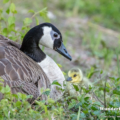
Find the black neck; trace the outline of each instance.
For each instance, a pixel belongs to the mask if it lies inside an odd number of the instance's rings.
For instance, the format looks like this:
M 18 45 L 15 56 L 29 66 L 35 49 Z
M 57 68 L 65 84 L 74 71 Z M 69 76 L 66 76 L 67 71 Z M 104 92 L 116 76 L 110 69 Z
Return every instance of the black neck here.
M 29 51 L 25 50 L 22 50 L 22 47 L 19 49 L 25 53 L 25 54 L 31 58 L 36 62 L 40 62 L 46 58 L 46 54 L 39 48 L 35 48 L 35 47 L 30 50 L 31 51 L 27 50 Z
M 38 26 L 37 26 L 33 28 L 29 31 L 28 32 L 25 36 L 22 43 L 20 50 L 30 57 L 31 58 L 36 62 L 41 62 L 44 58 L 45 60 L 46 54 L 40 49 L 39 45 L 39 41 L 41 37 L 43 34 L 43 33 L 40 27 Z

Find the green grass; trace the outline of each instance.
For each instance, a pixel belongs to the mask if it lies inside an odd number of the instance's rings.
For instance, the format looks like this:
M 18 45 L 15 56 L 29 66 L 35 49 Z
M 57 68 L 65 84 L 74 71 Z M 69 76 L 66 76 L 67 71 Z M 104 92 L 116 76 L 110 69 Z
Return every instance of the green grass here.
M 79 16 L 84 15 L 84 16 L 89 18 L 90 20 L 91 18 L 91 21 L 98 23 L 108 28 L 114 29 L 115 30 L 120 31 L 120 28 L 117 26 L 120 26 L 120 22 L 119 18 L 120 18 L 119 10 L 120 6 L 119 8 L 120 1 L 118 0 L 106 0 L 108 1 L 102 0 L 76 0 L 76 2 L 73 1 L 75 0 L 66 0 L 64 3 L 63 0 L 60 2 L 58 2 L 58 6 L 60 9 L 68 12 L 71 13 L 71 16 Z
M 0 109 L 0 118 L 4 120 L 9 119 L 17 119 L 15 120 L 24 119 L 39 119 L 43 120 L 47 119 L 51 119 L 51 114 L 58 120 L 68 120 L 97 119 L 104 118 L 104 116 L 120 116 L 120 114 L 118 110 L 112 111 L 100 111 L 99 107 L 107 106 L 109 108 L 120 108 L 120 86 L 119 88 L 120 83 L 119 72 L 120 72 L 119 65 L 119 55 L 120 51 L 119 48 L 119 44 L 113 48 L 107 45 L 106 41 L 103 40 L 104 33 L 95 28 L 89 26 L 87 30 L 84 28 L 78 28 L 76 33 L 74 27 L 70 26 L 63 31 L 64 35 L 64 42 L 67 47 L 69 40 L 70 42 L 68 48 L 71 44 L 76 45 L 75 41 L 82 37 L 81 43 L 77 44 L 80 46 L 78 51 L 75 51 L 77 46 L 73 46 L 71 50 L 73 57 L 75 53 L 80 51 L 82 46 L 85 51 L 89 51 L 89 57 L 95 58 L 99 63 L 89 67 L 85 72 L 87 75 L 87 77 L 97 84 L 92 88 L 87 89 L 83 87 L 82 89 L 83 93 L 76 99 L 74 99 L 70 96 L 66 95 L 60 102 L 52 100 L 48 96 L 48 104 L 45 104 L 45 101 L 36 101 L 36 105 L 32 105 L 26 101 L 31 96 L 27 96 L 19 93 L 16 95 L 12 95 L 8 86 L 4 87 L 0 86 L 0 91 L 5 95 L 3 100 L 0 103 L 1 104 Z M 14 0 L 15 4 L 11 4 L 12 1 L 9 2 L 0 6 L 0 34 L 1 34 L 15 41 L 22 40 L 24 35 L 30 28 L 33 25 L 41 23 L 41 21 L 50 21 L 47 17 L 47 11 L 46 6 L 52 10 L 56 9 L 53 12 L 57 14 L 57 12 L 62 11 L 64 17 L 69 16 L 75 18 L 72 16 L 78 17 L 78 19 L 81 15 L 88 17 L 91 21 L 112 29 L 116 30 L 120 30 L 118 26 L 120 25 L 120 21 L 119 20 L 120 16 L 118 8 L 119 8 L 119 1 L 110 1 L 100 0 L 98 1 L 94 0 L 88 1 L 90 0 L 76 0 L 76 2 L 72 0 L 60 1 L 55 2 L 54 0 L 48 1 L 41 1 L 33 2 L 33 4 L 29 1 L 25 0 L 24 2 L 19 1 L 15 1 Z M 92 93 L 93 91 L 98 98 L 99 99 L 94 101 L 90 100 L 91 91 Z M 72 64 L 75 66 L 75 62 L 68 64 L 64 67 L 65 60 L 62 65 L 65 70 L 69 69 L 69 65 Z M 25 10 L 30 11 L 25 14 L 22 13 L 22 10 Z M 82 35 L 79 33 L 81 29 L 85 33 Z M 114 60 L 112 60 L 116 58 L 117 60 L 117 65 Z M 13 102 L 14 97 L 18 101 Z M 117 47 L 117 55 L 115 51 Z M 28 8 L 34 10 L 28 10 Z M 114 66 L 117 69 L 113 69 Z M 100 64 L 102 60 L 102 65 Z M 81 66 L 77 64 L 76 66 Z M 19 26 L 19 29 L 16 28 Z M 59 24 L 59 20 L 57 19 Z M 73 26 L 77 24 L 75 24 L 75 22 Z M 111 63 L 114 62 L 114 64 Z M 99 67 L 96 66 L 99 65 Z

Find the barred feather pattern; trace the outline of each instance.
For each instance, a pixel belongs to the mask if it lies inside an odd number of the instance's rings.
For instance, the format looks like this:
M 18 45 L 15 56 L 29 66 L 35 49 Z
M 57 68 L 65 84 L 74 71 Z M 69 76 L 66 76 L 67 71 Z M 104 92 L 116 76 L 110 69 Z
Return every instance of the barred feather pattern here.
M 18 43 L 14 42 L 7 38 L 1 35 L 0 36 L 0 75 L 2 79 L 3 77 L 4 82 L 4 86 L 9 85 L 11 89 L 12 93 L 16 93 L 19 92 L 24 93 L 28 95 L 33 95 L 33 99 L 31 100 L 34 100 L 41 95 L 40 90 L 40 88 L 45 88 L 43 89 L 50 88 L 50 82 L 48 78 L 40 66 L 29 57 L 19 50 L 20 49 L 20 45 Z M 46 99 L 46 97 L 45 96 L 41 96 L 44 97 L 40 99 Z M 2 94 L 0 92 L 0 98 L 2 98 Z

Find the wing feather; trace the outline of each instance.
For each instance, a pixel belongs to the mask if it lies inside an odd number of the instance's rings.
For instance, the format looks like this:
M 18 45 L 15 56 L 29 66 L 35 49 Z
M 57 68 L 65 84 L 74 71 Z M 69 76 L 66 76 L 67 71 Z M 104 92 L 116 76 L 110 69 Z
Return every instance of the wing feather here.
M 20 45 L 12 41 L 1 35 L 0 36 L 0 75 L 4 80 L 4 85 L 6 85 L 6 84 L 10 86 L 12 93 L 16 93 L 19 92 L 27 94 L 33 95 L 33 100 L 37 98 L 41 94 L 39 89 L 43 87 L 44 89 L 49 88 L 50 88 L 50 82 L 48 78 L 44 72 L 39 65 L 26 55 L 22 52 L 19 50 L 20 46 Z M 45 99 L 44 96 L 40 99 Z

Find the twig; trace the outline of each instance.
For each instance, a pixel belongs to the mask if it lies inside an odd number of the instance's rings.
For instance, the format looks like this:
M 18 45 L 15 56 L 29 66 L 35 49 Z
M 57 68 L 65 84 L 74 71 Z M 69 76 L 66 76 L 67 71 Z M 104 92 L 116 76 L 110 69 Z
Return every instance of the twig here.
M 30 18 L 32 19 L 38 14 L 41 12 L 39 11 L 35 13 L 34 13 L 32 17 Z
M 104 108 L 106 108 L 106 81 L 105 81 L 104 94 Z
M 117 62 L 118 71 L 118 75 L 120 78 L 120 69 L 119 60 L 118 53 L 118 49 L 116 49 Z
M 96 96 L 94 92 L 92 92 L 93 94 L 100 103 L 104 105 L 104 103 Z

